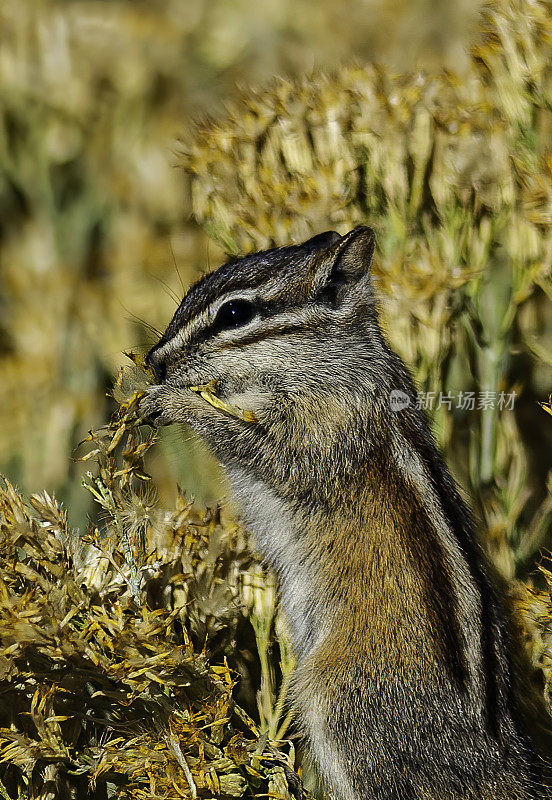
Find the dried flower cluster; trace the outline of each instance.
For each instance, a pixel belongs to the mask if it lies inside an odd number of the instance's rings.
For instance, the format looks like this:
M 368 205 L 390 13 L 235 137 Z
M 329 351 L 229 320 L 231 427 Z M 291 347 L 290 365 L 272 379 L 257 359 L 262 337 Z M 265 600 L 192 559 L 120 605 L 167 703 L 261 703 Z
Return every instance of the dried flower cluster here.
M 268 590 L 258 582 L 263 575 L 247 549 L 244 534 L 233 524 L 221 525 L 220 514 L 200 514 L 181 497 L 172 513 L 160 509 L 148 487 L 149 477 L 143 470 L 143 456 L 154 440 L 137 424 L 137 392 L 121 404 L 109 425 L 90 435 L 87 458 L 97 461 L 97 474 L 88 473 L 85 484 L 102 508 L 103 524 L 84 538 L 69 529 L 64 508 L 45 492 L 33 495 L 27 505 L 7 479 L 0 488 L 0 791 L 3 797 L 179 798 L 184 797 L 250 797 L 270 793 L 282 797 L 305 796 L 293 768 L 293 747 L 284 741 L 277 751 L 231 695 L 238 673 L 229 668 L 229 659 L 239 669 L 237 647 L 240 626 L 265 627 L 257 638 L 268 657 L 275 600 L 263 601 Z M 270 685 L 258 696 L 277 727 L 283 712 L 283 695 L 270 704 L 271 677 L 263 668 L 263 677 Z M 283 673 L 292 667 L 282 659 Z

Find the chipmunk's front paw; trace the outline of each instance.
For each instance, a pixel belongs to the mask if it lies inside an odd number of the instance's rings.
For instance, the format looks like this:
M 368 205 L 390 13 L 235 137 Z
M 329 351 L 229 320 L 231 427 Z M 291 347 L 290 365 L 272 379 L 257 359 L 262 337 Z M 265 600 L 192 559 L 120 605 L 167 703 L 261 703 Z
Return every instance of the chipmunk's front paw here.
M 141 421 L 145 424 L 155 427 L 160 427 L 171 424 L 174 420 L 170 418 L 168 411 L 167 396 L 167 387 L 162 385 L 148 387 L 144 396 L 140 401 L 139 406 L 141 414 Z

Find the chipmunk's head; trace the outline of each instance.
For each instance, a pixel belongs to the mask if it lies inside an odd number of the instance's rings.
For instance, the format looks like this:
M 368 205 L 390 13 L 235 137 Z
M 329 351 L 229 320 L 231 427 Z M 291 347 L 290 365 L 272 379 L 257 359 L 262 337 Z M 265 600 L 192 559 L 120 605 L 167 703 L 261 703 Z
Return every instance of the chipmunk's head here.
M 339 415 L 339 398 L 344 392 L 360 394 L 360 385 L 366 383 L 366 370 L 377 371 L 379 338 L 370 274 L 375 241 L 372 229 L 360 226 L 342 237 L 333 231 L 320 234 L 302 244 L 260 252 L 229 262 L 200 280 L 189 290 L 159 342 L 152 348 L 147 357 L 160 384 L 150 390 L 143 403 L 144 414 L 159 425 L 184 421 L 206 439 L 223 462 L 237 455 L 236 434 L 250 442 L 277 429 L 282 437 L 282 421 L 286 414 L 294 414 L 295 426 L 294 435 L 305 434 L 297 429 L 297 420 L 304 419 L 307 427 L 310 413 L 316 421 L 333 413 Z M 375 344 L 370 353 L 365 344 L 373 335 Z

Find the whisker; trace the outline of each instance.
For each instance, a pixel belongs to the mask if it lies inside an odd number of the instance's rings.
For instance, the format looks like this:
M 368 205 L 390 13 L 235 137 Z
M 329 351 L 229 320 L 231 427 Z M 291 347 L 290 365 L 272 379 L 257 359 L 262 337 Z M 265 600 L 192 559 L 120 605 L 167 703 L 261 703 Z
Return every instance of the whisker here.
M 128 315 L 127 319 L 132 320 L 138 322 L 148 329 L 157 336 L 160 337 L 162 336 L 162 332 L 154 326 L 132 312 L 119 300 L 121 306 Z
M 185 294 L 186 292 L 185 286 L 180 272 L 178 266 L 177 260 L 174 251 L 173 245 L 171 240 L 169 238 L 169 246 L 172 254 L 173 264 L 180 282 L 182 293 Z
M 164 287 L 166 291 L 169 296 L 177 306 L 180 305 L 180 299 L 174 290 L 162 279 L 158 276 L 153 275 L 149 275 L 156 280 Z

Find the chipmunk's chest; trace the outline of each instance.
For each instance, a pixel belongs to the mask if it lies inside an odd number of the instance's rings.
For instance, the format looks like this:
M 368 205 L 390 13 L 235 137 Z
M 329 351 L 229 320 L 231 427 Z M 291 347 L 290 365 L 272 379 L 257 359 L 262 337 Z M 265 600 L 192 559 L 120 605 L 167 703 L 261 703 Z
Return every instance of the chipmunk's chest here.
M 241 515 L 257 546 L 270 568 L 275 572 L 279 582 L 280 600 L 286 616 L 295 653 L 299 660 L 306 657 L 330 632 L 335 615 L 335 611 L 328 599 L 320 594 L 317 565 L 308 545 L 304 522 L 285 500 L 264 483 L 253 478 L 245 472 L 233 470 L 229 477 Z
M 433 661 L 433 652 L 421 577 L 414 563 L 406 557 L 400 542 L 392 530 L 385 530 L 382 520 L 369 521 L 359 515 L 357 519 L 341 514 L 302 514 L 293 508 L 272 489 L 244 472 L 233 472 L 230 477 L 243 518 L 257 546 L 278 577 L 281 603 L 286 616 L 294 649 L 299 663 L 312 656 L 331 670 L 332 661 L 353 655 L 357 659 L 369 661 L 375 669 L 395 667 L 407 661 L 414 663 Z M 358 498 L 357 509 L 367 503 L 364 497 Z

